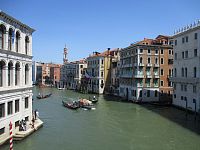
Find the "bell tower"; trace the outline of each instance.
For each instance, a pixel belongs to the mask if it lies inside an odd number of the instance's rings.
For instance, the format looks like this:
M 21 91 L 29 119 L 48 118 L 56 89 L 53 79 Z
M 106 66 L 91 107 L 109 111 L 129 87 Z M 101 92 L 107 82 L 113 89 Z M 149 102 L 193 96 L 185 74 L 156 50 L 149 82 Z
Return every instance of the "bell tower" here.
M 65 46 L 63 54 L 63 64 L 69 63 L 68 62 L 67 56 L 68 52 L 68 49 L 66 47 L 66 43 Z

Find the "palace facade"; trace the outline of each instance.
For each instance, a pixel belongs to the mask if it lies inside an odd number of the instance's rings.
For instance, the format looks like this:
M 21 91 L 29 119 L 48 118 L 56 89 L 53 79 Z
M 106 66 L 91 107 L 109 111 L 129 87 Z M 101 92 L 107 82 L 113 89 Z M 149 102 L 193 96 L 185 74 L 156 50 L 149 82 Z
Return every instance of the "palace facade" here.
M 32 119 L 32 59 L 32 34 L 35 30 L 24 24 L 0 10 L 0 144 L 6 141 L 10 137 L 9 132 L 9 123 L 11 122 L 13 125 L 13 134 L 19 130 L 19 121 L 23 119 L 29 124 Z

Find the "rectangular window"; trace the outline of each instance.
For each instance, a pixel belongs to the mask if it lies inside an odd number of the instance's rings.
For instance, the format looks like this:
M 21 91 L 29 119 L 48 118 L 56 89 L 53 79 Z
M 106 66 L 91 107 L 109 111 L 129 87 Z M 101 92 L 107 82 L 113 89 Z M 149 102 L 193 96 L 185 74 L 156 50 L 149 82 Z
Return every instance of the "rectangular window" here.
M 184 85 L 184 90 L 187 91 L 187 85 Z
M 8 109 L 7 108 L 8 111 L 8 115 L 11 115 L 13 112 L 13 102 L 11 101 L 9 102 L 8 103 L 8 107 L 7 105 Z
M 177 45 L 177 40 L 175 40 L 175 45 Z
M 188 42 L 188 36 L 186 36 L 186 42 Z
M 102 66 L 104 63 L 104 61 L 102 59 L 101 62 Z
M 149 50 L 148 48 L 148 54 L 152 53 L 151 52 L 150 48 Z
M 15 113 L 19 112 L 19 99 L 17 100 L 15 100 Z
M 175 60 L 177 60 L 177 53 L 175 53 Z
M 3 104 L 0 104 L 0 118 L 5 117 L 5 103 L 1 103 Z
M 185 38 L 183 36 L 182 41 L 183 44 L 185 42 Z
M 0 129 L 0 135 L 4 134 L 5 132 L 5 127 L 4 127 Z
M 143 53 L 143 49 L 140 49 L 140 53 Z
M 161 54 L 164 54 L 164 50 L 162 48 L 161 50 Z
M 181 83 L 181 91 L 183 91 L 183 85 Z
M 25 100 L 25 108 L 28 108 L 29 100 L 28 102 L 28 97 L 26 97 Z
M 182 57 L 184 60 L 184 52 L 182 52 Z
M 188 58 L 188 51 L 185 51 L 185 58 Z
M 155 52 L 155 54 L 158 54 L 158 49 L 156 49 Z
M 194 57 L 197 57 L 197 49 L 194 49 Z
M 194 39 L 197 39 L 198 38 L 198 34 L 196 32 L 194 35 Z
M 196 86 L 193 86 L 193 93 L 196 93 Z

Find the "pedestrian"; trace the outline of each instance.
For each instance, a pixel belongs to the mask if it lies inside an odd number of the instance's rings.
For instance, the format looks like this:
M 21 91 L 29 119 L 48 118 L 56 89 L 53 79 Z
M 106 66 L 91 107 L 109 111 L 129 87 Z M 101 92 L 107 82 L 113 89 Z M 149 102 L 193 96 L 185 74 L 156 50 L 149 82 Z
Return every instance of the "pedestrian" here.
M 39 118 L 39 112 L 40 111 L 36 110 L 36 118 Z
M 27 121 L 23 120 L 24 131 L 26 131 L 26 122 Z
M 34 126 L 35 120 L 33 116 L 32 121 L 32 128 L 35 129 Z
M 37 109 L 35 110 L 34 111 L 35 121 L 37 117 L 36 111 L 37 113 Z

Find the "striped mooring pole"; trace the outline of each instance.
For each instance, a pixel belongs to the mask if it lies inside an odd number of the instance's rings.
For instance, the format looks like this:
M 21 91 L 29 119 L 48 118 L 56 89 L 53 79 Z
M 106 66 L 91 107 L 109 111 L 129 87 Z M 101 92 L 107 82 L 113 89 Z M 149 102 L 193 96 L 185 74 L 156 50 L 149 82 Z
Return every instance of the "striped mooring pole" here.
M 10 133 L 10 150 L 13 150 L 13 143 L 12 130 L 12 125 L 11 121 L 9 125 Z

